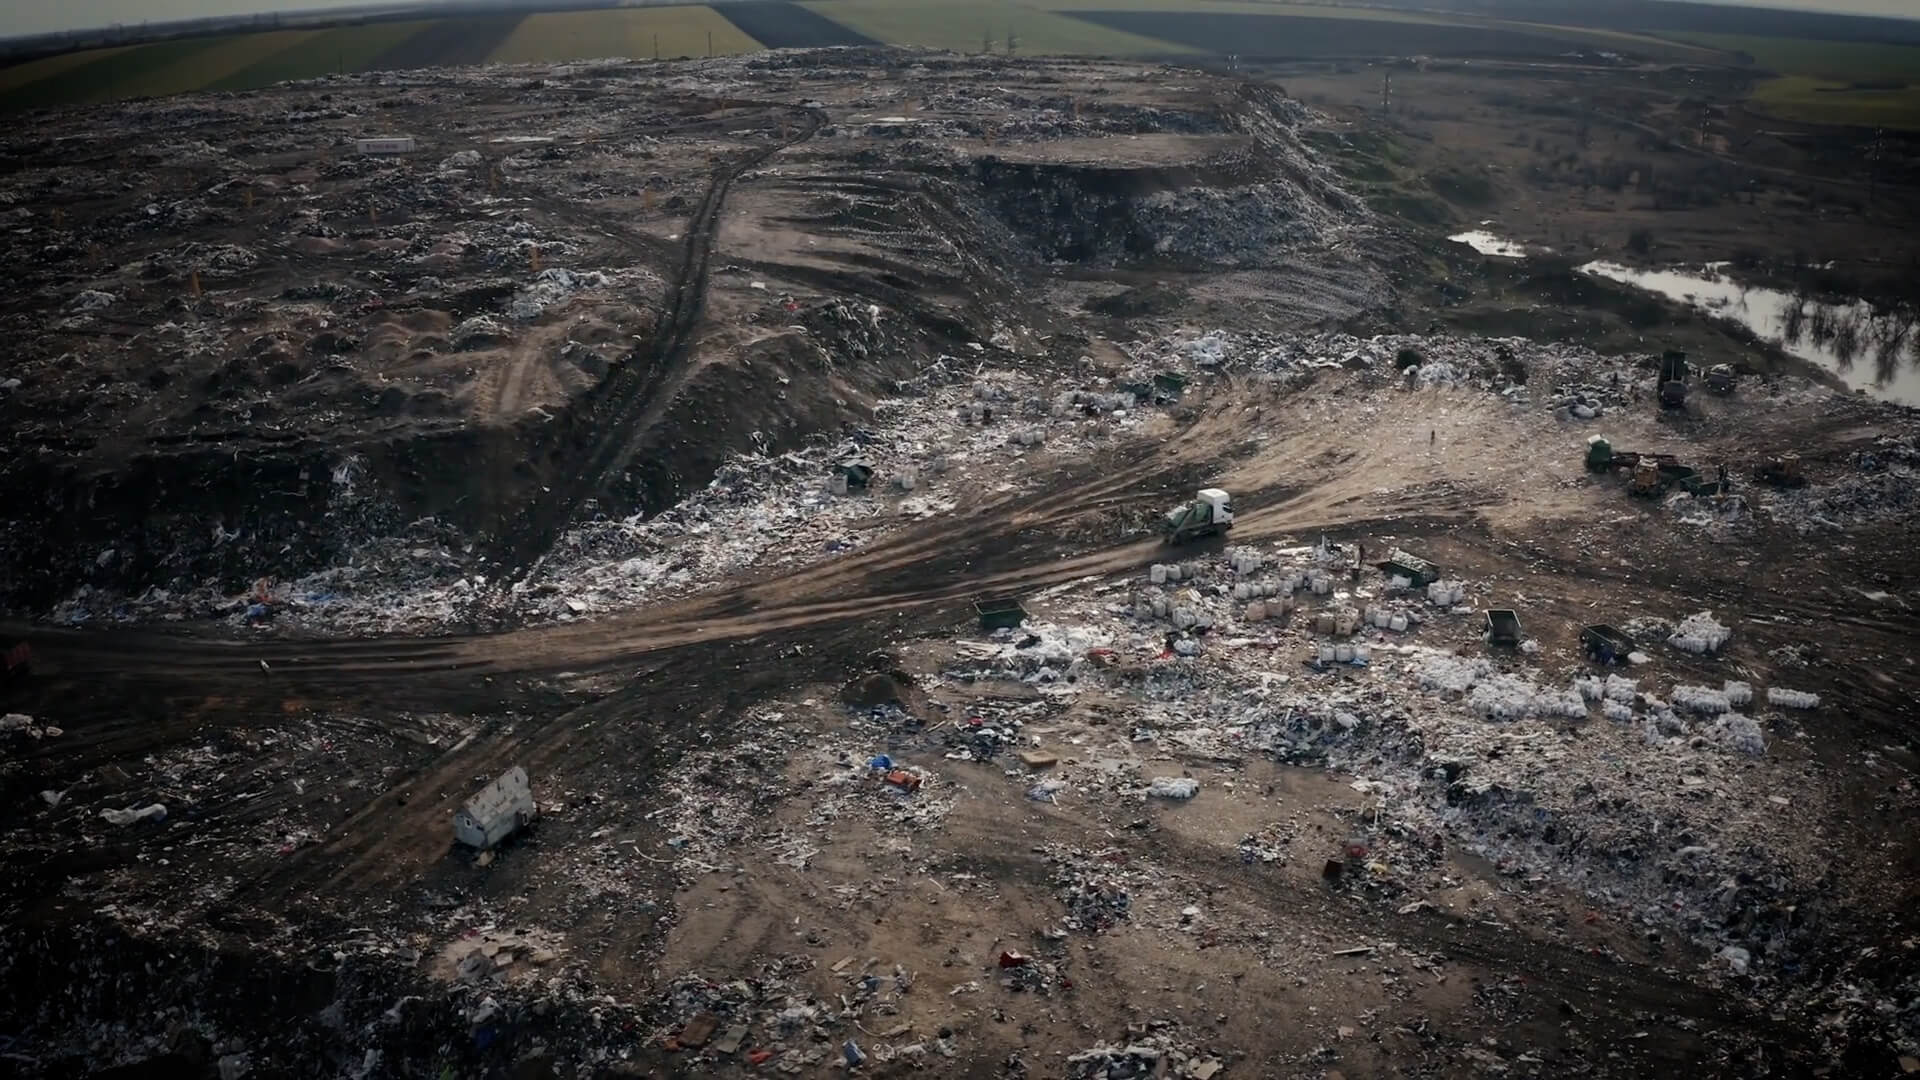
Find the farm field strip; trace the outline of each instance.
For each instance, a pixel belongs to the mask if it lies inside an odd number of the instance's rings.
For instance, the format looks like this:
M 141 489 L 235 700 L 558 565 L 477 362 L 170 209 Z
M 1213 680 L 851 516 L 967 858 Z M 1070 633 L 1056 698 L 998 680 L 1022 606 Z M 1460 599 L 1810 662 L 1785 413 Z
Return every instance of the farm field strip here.
M 873 38 L 895 44 L 978 52 L 985 37 L 991 36 L 997 49 L 1003 48 L 1009 30 L 1013 31 L 1019 52 L 1127 56 L 1186 54 L 1197 50 L 1170 41 L 1107 28 L 1059 13 L 1017 4 L 976 4 L 952 0 L 814 0 L 805 7 Z
M 1614 30 L 1485 17 L 1472 14 L 1338 5 L 1321 5 L 1262 0 L 1026 0 L 1029 6 L 1066 13 L 1081 11 L 1222 12 L 1255 15 L 1455 27 L 1534 34 L 1593 47 L 1633 50 L 1708 61 L 1718 54 L 1714 48 L 1677 42 L 1666 38 Z
M 117 46 L 103 49 L 69 53 L 34 60 L 0 69 L 0 93 L 60 74 L 75 67 L 101 60 L 140 46 Z
M 726 4 L 717 10 L 744 34 L 763 43 L 769 48 L 803 48 L 851 45 L 907 44 L 862 32 L 807 6 L 782 0 L 741 0 Z
M 1306 59 L 1390 54 L 1457 53 L 1481 55 L 1555 56 L 1568 50 L 1572 43 L 1542 34 L 1467 26 L 1417 25 L 1376 20 L 1365 22 L 1337 17 L 1280 16 L 1221 11 L 1164 11 L 1103 9 L 1074 11 L 1074 17 L 1114 30 L 1176 42 L 1206 52 Z
M 1863 89 L 1850 87 L 1844 83 L 1799 75 L 1791 75 L 1765 81 L 1755 88 L 1749 100 L 1756 110 L 1781 119 L 1820 124 L 1843 124 L 1867 127 L 1882 127 L 1911 131 L 1920 130 L 1920 88 L 1912 85 L 1897 89 Z
M 508 38 L 527 17 L 526 13 L 516 12 L 507 14 L 435 20 L 419 33 L 410 36 L 374 59 L 369 66 L 374 70 L 407 70 L 438 66 L 460 66 L 484 63 L 499 45 Z
M 1455 16 L 1446 13 L 1359 7 L 1339 7 L 1258 0 L 1027 0 L 1024 6 L 1045 10 L 1068 12 L 1087 10 L 1116 10 L 1158 12 L 1214 11 L 1278 17 L 1296 17 L 1441 25 L 1473 24 L 1471 16 Z
M 199 90 L 218 83 L 280 53 L 297 50 L 323 32 L 311 30 L 287 30 L 242 35 L 221 40 L 212 47 L 179 59 L 169 66 L 152 72 L 132 86 L 118 85 L 112 87 L 115 96 L 161 96 Z
M 313 37 L 206 86 L 209 90 L 234 90 L 258 88 L 285 81 L 312 78 L 328 74 L 366 70 L 375 59 L 432 25 L 431 19 L 346 26 L 320 31 Z
M 672 6 L 541 13 L 527 17 L 489 57 L 490 62 L 509 63 L 582 60 L 618 57 L 641 58 L 700 57 L 708 54 L 709 43 L 715 55 L 730 55 L 756 51 L 764 46 L 710 7 L 701 5 Z
M 92 58 L 87 62 L 74 64 L 60 71 L 17 87 L 0 95 L 0 105 L 10 108 L 29 108 L 50 105 L 94 102 L 140 94 L 142 85 L 156 74 L 221 45 L 228 38 L 214 37 L 163 42 L 116 51 L 106 55 L 81 54 Z
M 1722 34 L 1677 34 L 1676 38 L 1728 52 L 1742 52 L 1752 57 L 1757 66 L 1784 75 L 1800 75 L 1850 82 L 1877 80 L 1920 81 L 1920 46 L 1795 39 L 1754 35 Z

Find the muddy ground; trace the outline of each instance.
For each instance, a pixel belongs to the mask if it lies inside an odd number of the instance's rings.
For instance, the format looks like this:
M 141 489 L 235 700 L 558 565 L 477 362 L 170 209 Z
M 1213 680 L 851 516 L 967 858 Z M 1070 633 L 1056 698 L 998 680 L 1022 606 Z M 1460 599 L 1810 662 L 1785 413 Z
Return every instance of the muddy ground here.
M 1431 299 L 1471 266 L 1357 175 L 1404 138 L 1256 81 L 1122 64 L 1007 62 L 855 50 L 697 63 L 383 76 L 78 113 L 90 150 L 16 133 L 12 213 L 42 241 L 5 313 L 21 344 L 9 393 L 7 597 L 34 662 L 4 689 L 6 1054 L 29 1075 L 87 1076 L 125 1065 L 220 1075 L 811 1075 L 1072 1076 L 1886 1075 L 1920 1067 L 1913 782 L 1915 419 L 1781 364 L 1751 364 L 1734 395 L 1657 408 L 1649 352 L 1607 308 L 1494 328 L 1451 323 Z M 1736 477 L 1731 494 L 1633 499 L 1623 476 L 1582 467 L 1594 434 Z M 487 853 L 453 844 L 453 810 L 512 764 L 530 773 L 540 820 Z M 1228 538 L 1169 550 L 1154 533 L 1160 511 L 1209 483 L 1230 489 L 1239 516 Z M 1608 671 L 1582 655 L 1580 628 L 1600 621 L 1632 632 L 1638 659 Z M 404 127 L 424 143 L 414 158 L 369 161 L 341 144 Z M 1437 592 L 1372 564 L 1400 546 L 1443 568 Z M 1786 446 L 1801 454 L 1804 488 L 1760 485 L 1753 467 Z M 1019 630 L 983 629 L 973 601 L 1014 595 L 1028 612 Z M 839 494 L 829 477 L 856 457 L 875 465 L 871 486 Z M 1524 641 L 1489 643 L 1486 611 L 1515 609 Z M 115 181 L 152 134 L 144 187 Z M 1174 372 L 1186 389 L 1157 399 L 1131 387 Z

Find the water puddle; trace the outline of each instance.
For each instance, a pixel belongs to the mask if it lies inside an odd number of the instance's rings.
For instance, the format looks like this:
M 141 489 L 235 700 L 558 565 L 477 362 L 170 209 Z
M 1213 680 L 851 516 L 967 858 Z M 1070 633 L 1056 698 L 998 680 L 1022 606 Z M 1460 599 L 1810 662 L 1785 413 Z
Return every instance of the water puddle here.
M 1879 399 L 1920 407 L 1920 333 L 1915 332 L 1920 313 L 1881 311 L 1865 302 L 1825 303 L 1779 290 L 1742 285 L 1719 270 L 1727 264 L 1711 264 L 1699 271 L 1677 269 L 1654 271 L 1637 269 L 1598 260 L 1579 267 L 1581 272 L 1654 292 L 1718 318 L 1734 321 L 1792 355 L 1815 363 L 1838 376 L 1851 389 L 1863 390 Z
M 1529 253 L 1528 248 L 1522 244 L 1502 238 L 1490 232 L 1475 230 L 1448 236 L 1449 241 L 1466 244 L 1482 255 L 1507 258 L 1525 258 Z

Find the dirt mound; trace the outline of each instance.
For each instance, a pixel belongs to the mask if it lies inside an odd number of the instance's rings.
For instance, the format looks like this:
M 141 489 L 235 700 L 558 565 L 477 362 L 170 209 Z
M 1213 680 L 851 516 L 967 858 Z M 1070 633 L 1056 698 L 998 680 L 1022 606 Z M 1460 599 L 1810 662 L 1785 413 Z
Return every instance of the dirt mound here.
M 873 673 L 853 679 L 843 686 L 840 696 L 843 703 L 853 708 L 868 709 L 891 705 L 910 711 L 924 702 L 924 695 L 913 677 L 896 667 L 887 671 Z
M 1190 297 L 1186 290 L 1159 284 L 1129 288 L 1123 292 L 1089 302 L 1086 308 L 1094 313 L 1116 318 L 1134 318 L 1166 316 L 1178 311 L 1189 302 Z

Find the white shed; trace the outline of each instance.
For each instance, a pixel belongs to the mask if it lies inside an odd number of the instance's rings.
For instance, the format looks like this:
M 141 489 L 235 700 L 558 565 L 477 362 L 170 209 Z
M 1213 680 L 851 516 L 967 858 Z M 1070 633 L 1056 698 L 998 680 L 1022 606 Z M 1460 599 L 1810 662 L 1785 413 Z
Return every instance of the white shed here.
M 516 765 L 489 784 L 465 804 L 454 816 L 454 833 L 457 841 L 477 849 L 488 849 L 534 820 L 538 813 L 525 769 Z

